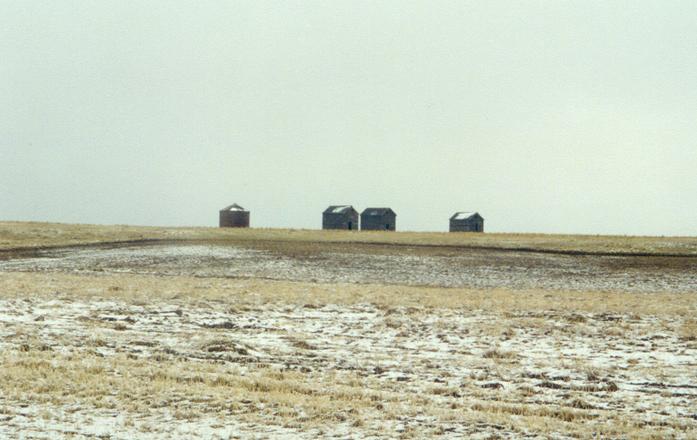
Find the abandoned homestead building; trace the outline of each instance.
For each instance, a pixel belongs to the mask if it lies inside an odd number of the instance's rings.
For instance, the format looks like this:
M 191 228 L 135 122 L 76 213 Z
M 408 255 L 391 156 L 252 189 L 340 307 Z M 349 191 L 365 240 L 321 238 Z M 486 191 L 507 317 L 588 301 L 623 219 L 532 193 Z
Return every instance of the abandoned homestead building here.
M 456 212 L 450 219 L 450 225 L 449 232 L 483 232 L 484 219 L 478 212 Z
M 219 227 L 234 227 L 247 228 L 250 224 L 250 212 L 245 210 L 244 208 L 236 204 L 232 204 L 219 211 Z
M 366 208 L 361 214 L 360 219 L 361 225 L 361 230 L 381 230 L 396 231 L 396 213 L 390 208 Z
M 332 229 L 351 230 L 355 230 L 359 229 L 359 213 L 350 205 L 331 205 L 323 212 L 322 219 L 322 228 L 327 230 Z

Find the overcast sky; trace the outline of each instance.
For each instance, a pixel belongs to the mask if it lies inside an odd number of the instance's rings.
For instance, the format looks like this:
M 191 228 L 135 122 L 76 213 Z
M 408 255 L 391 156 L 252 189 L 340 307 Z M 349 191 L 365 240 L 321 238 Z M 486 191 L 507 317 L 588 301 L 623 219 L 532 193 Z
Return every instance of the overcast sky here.
M 396 1 L 54 1 L 0 0 L 0 219 L 143 225 L 217 225 L 217 210 L 235 201 L 251 211 L 252 226 L 318 228 L 326 205 L 391 206 L 397 213 L 397 229 L 445 231 L 452 212 L 469 209 L 483 214 L 487 231 L 664 235 L 697 235 L 697 2 L 693 1 Z

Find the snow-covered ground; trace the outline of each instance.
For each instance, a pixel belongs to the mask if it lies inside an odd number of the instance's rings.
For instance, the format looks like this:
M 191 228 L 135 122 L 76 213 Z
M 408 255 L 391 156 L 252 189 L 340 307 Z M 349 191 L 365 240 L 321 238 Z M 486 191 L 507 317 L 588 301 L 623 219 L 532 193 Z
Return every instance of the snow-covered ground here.
M 232 246 L 167 244 L 116 248 L 112 249 L 95 248 L 43 251 L 41 257 L 0 261 L 0 271 L 34 271 L 130 273 L 216 277 L 242 277 L 336 283 L 363 283 L 421 285 L 448 287 L 572 290 L 586 291 L 671 292 L 697 292 L 697 257 L 674 258 L 681 265 L 672 265 L 658 257 L 621 257 L 560 255 L 540 253 L 482 250 L 466 250 L 420 254 L 398 248 L 388 253 L 321 251 L 300 255 Z
M 0 301 L 0 350 L 5 371 L 0 373 L 0 437 L 53 438 L 63 436 L 82 438 L 182 438 L 191 435 L 207 438 L 312 438 L 335 435 L 342 438 L 446 435 L 455 436 L 550 436 L 562 438 L 592 432 L 621 434 L 654 432 L 685 438 L 697 435 L 697 341 L 679 336 L 684 319 L 618 314 L 538 312 L 501 313 L 494 310 L 450 308 L 381 307 L 368 303 L 349 305 L 270 304 L 242 307 L 214 301 L 171 300 L 135 301 L 96 299 L 88 301 L 63 296 L 55 299 L 9 298 Z M 114 388 L 107 405 L 100 397 L 83 398 L 78 381 L 110 382 Z M 164 386 L 145 392 L 158 368 L 188 379 L 172 379 L 172 390 Z M 286 380 L 291 391 L 275 395 L 272 386 Z M 143 382 L 131 392 L 123 392 L 125 373 L 133 383 Z M 31 365 L 37 371 L 17 373 L 16 365 Z M 533 422 L 541 417 L 549 419 L 544 430 Z M 259 391 L 241 383 L 246 380 L 256 381 Z M 77 368 L 86 370 L 78 377 L 67 371 Z M 338 408 L 327 403 L 333 399 L 342 404 Z M 41 382 L 62 384 L 57 389 Z
M 697 438 L 697 279 L 693 258 L 571 256 L 507 251 L 376 249 L 325 246 L 312 252 L 197 244 L 171 244 L 113 248 L 102 247 L 43 251 L 33 257 L 0 260 L 0 438 L 420 438 L 438 436 L 466 438 L 575 438 L 592 436 L 618 438 Z

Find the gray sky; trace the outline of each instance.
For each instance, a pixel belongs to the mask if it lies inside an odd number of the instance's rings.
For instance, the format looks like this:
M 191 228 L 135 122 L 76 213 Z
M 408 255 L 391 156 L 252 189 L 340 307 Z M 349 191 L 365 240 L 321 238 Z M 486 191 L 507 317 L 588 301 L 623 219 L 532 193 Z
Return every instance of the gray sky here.
M 322 210 L 329 204 L 352 204 L 360 210 L 369 206 L 392 206 L 400 230 L 447 230 L 447 218 L 456 210 L 478 210 L 485 218 L 488 231 L 697 235 L 697 2 L 648 1 L 381 1 L 246 1 L 7 1 L 0 1 L 0 219 L 159 225 L 216 225 L 218 209 L 235 201 L 252 211 L 252 226 L 318 228 Z

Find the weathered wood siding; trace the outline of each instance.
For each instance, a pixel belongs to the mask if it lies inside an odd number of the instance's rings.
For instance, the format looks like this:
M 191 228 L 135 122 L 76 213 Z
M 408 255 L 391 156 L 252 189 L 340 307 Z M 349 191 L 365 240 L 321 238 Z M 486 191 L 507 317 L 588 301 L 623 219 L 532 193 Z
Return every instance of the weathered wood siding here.
M 249 211 L 232 211 L 224 210 L 219 212 L 219 227 L 238 227 L 245 228 L 249 227 L 250 223 L 250 215 Z
M 468 219 L 460 220 L 450 219 L 450 232 L 483 232 L 484 228 L 484 219 L 480 217 L 476 217 Z
M 350 211 L 346 213 L 323 213 L 322 222 L 322 229 L 359 230 L 359 215 L 357 211 Z
M 361 215 L 361 230 L 383 230 L 396 231 L 396 213 L 388 212 L 381 215 L 369 215 L 365 214 L 365 213 Z

